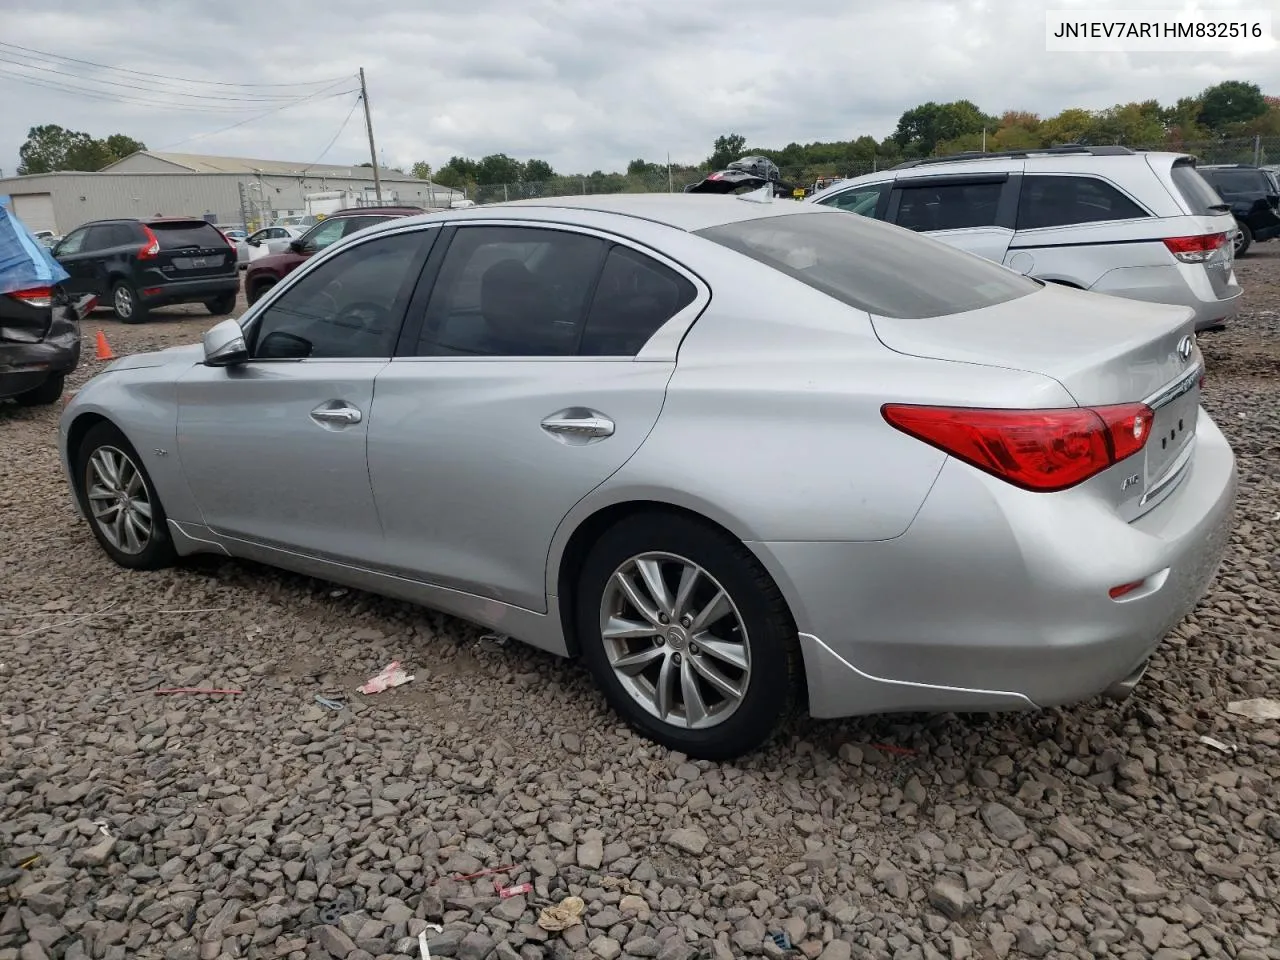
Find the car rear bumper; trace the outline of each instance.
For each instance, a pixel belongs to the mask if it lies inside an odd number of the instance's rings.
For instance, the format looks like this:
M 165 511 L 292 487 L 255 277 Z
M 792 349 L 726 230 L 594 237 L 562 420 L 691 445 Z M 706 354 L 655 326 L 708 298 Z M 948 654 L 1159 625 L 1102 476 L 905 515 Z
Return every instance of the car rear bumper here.
M 1225 552 L 1235 500 L 1236 458 L 1216 424 L 1201 410 L 1194 456 L 1177 490 L 1147 514 L 1127 524 L 1092 493 L 1038 494 L 1022 491 L 954 460 L 948 461 L 910 529 L 896 539 L 865 543 L 783 542 L 750 544 L 789 599 L 801 636 L 813 716 L 830 717 L 887 712 L 1023 709 L 1073 703 L 1107 692 L 1121 696 L 1136 682 L 1159 641 L 1200 601 Z M 1116 601 L 1108 593 L 1112 587 L 1143 580 L 1145 585 Z
M 1236 281 L 1233 269 L 1223 290 L 1217 291 L 1203 266 L 1193 264 L 1181 265 L 1116 268 L 1107 272 L 1089 289 L 1094 292 L 1131 299 L 1190 307 L 1195 313 L 1195 329 L 1199 331 L 1234 319 L 1239 312 L 1242 289 Z
M 240 282 L 238 273 L 213 277 L 171 282 L 161 285 L 139 289 L 140 300 L 149 307 L 162 306 L 172 304 L 200 302 L 229 294 L 238 294 Z
M 10 397 L 40 387 L 49 376 L 69 373 L 77 367 L 81 352 L 80 330 L 77 324 L 63 319 L 55 318 L 45 339 L 38 343 L 18 343 L 0 340 L 0 397 Z

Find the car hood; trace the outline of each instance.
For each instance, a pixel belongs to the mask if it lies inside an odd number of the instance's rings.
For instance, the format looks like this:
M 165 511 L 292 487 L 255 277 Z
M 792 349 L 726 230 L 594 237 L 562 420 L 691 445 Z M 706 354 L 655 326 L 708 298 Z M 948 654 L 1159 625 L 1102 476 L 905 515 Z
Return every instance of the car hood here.
M 277 253 L 269 253 L 253 260 L 252 265 L 254 269 L 285 269 L 293 267 L 302 262 L 306 258 L 302 255 L 289 251 Z
M 188 344 L 147 353 L 133 354 L 119 358 L 104 369 L 103 373 L 150 368 L 169 365 L 186 367 L 203 361 L 203 346 L 199 344 Z

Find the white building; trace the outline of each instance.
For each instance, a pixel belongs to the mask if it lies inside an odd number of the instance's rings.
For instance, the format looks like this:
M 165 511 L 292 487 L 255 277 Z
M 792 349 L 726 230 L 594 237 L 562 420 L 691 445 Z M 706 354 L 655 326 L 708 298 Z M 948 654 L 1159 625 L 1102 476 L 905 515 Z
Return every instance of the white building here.
M 97 172 L 64 172 L 0 178 L 0 203 L 5 203 L 32 230 L 48 230 L 63 235 L 86 221 L 122 217 L 183 216 L 206 217 L 222 225 L 259 225 L 281 217 L 305 215 L 307 194 L 336 191 L 358 197 L 358 206 L 377 203 L 371 167 L 365 167 L 144 151 L 126 157 Z M 430 210 L 447 208 L 451 202 L 464 198 L 462 192 L 395 171 L 380 169 L 383 205 L 411 205 Z

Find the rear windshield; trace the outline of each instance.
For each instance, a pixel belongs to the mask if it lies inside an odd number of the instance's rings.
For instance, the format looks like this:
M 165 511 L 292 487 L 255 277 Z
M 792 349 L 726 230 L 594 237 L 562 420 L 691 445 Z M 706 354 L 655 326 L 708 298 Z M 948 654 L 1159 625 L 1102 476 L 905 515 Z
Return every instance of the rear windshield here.
M 726 224 L 697 231 L 699 235 L 752 258 L 853 307 L 884 317 L 910 319 L 942 316 L 983 308 L 1025 296 L 1040 289 L 1042 285 L 1001 266 L 901 228 L 840 212 L 821 212 L 775 216 Z
M 1234 169 L 1225 170 L 1200 170 L 1202 176 L 1221 193 L 1260 193 L 1265 192 L 1267 184 L 1262 171 Z
M 162 249 L 170 250 L 196 247 L 203 248 L 221 245 L 225 247 L 226 243 L 222 235 L 210 223 L 199 221 L 175 221 L 171 222 L 153 222 L 148 225 L 157 238 Z
M 1190 212 L 1197 215 L 1215 215 L 1221 213 L 1221 209 L 1215 210 L 1210 208 L 1221 205 L 1224 201 L 1190 161 L 1173 164 L 1171 175 L 1173 182 Z

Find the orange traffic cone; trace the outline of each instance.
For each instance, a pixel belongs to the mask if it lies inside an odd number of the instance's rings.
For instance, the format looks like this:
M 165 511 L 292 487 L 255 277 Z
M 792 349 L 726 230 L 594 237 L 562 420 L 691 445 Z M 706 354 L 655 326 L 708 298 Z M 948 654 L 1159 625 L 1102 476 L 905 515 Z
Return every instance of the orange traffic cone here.
M 116 358 L 109 345 L 103 332 L 99 330 L 96 336 L 96 359 L 101 361 L 104 360 L 112 360 Z

